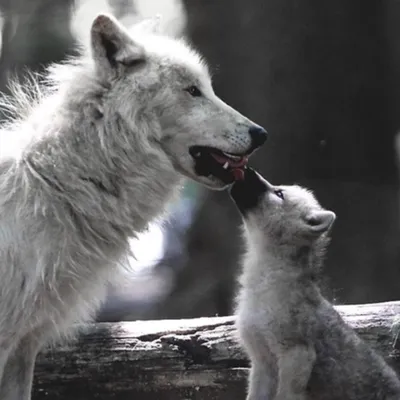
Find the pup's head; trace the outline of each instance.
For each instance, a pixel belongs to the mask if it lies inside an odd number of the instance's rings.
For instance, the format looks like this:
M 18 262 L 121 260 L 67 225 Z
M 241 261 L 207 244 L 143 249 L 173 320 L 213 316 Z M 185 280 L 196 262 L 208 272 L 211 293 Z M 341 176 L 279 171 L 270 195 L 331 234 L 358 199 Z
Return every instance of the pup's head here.
M 242 215 L 249 233 L 260 233 L 277 244 L 301 246 L 311 244 L 329 231 L 336 217 L 332 211 L 324 210 L 310 191 L 298 186 L 274 186 L 267 181 L 259 174 L 251 168 L 246 168 L 244 180 L 236 182 L 232 187 L 231 195 Z
M 99 77 L 109 89 L 105 106 L 118 113 L 134 134 L 140 121 L 148 123 L 146 138 L 152 148 L 157 147 L 166 154 L 177 171 L 211 188 L 220 189 L 242 177 L 244 167 L 250 154 L 265 142 L 267 135 L 266 131 L 227 105 L 215 95 L 207 68 L 200 56 L 188 47 L 183 41 L 165 37 L 157 33 L 157 20 L 146 20 L 128 31 L 111 16 L 101 15 L 94 20 L 91 31 L 92 57 Z

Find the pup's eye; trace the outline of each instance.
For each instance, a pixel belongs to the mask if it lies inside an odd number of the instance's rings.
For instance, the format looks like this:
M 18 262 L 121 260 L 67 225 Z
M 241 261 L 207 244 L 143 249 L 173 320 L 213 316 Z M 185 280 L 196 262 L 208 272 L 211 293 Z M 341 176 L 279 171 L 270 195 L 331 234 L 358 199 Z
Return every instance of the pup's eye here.
M 281 199 L 284 200 L 284 198 L 283 191 L 280 189 L 278 189 L 274 191 L 274 194 Z
M 198 97 L 202 96 L 202 94 L 200 90 L 199 90 L 197 86 L 191 86 L 185 89 L 190 95 L 194 97 Z

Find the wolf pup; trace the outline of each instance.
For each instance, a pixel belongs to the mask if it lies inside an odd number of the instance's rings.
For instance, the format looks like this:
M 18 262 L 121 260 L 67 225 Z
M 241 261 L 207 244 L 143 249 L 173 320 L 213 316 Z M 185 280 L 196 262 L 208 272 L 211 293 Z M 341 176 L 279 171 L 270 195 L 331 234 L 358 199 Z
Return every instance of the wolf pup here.
M 164 211 L 167 203 L 182 184 L 182 177 L 188 177 L 212 189 L 223 189 L 238 176 L 242 176 L 247 157 L 266 140 L 266 131 L 221 101 L 214 93 L 206 66 L 199 55 L 182 42 L 157 33 L 155 25 L 146 21 L 129 32 L 111 16 L 99 15 L 91 26 L 91 52 L 63 65 L 53 66 L 44 86 L 39 88 L 36 81 L 28 91 L 14 84 L 14 99 L 4 103 L 17 116 L 0 130 L 0 400 L 29 400 L 35 359 L 40 348 L 51 339 L 68 334 L 72 326 L 91 317 L 105 297 L 107 282 L 116 278 L 116 272 L 128 253 L 128 238 L 145 229 L 150 221 Z
M 247 400 L 400 400 L 400 383 L 395 373 L 343 320 L 333 307 L 320 293 L 317 278 L 324 251 L 328 242 L 327 235 L 335 219 L 335 214 L 322 208 L 310 191 L 298 186 L 273 186 L 252 169 L 246 169 L 244 181 L 235 182 L 231 190 L 231 195 L 243 217 L 247 248 L 240 280 L 241 287 L 237 308 L 237 326 L 240 340 L 251 361 L 251 367 Z

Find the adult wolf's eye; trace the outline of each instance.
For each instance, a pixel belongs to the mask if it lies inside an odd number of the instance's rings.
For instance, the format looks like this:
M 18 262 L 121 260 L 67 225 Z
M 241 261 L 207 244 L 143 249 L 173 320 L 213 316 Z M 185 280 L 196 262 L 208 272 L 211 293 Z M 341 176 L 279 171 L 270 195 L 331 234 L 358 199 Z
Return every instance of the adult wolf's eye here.
M 279 189 L 278 189 L 274 191 L 274 194 L 281 199 L 284 200 L 284 198 L 283 191 Z
M 191 86 L 186 89 L 185 89 L 188 93 L 194 97 L 200 97 L 202 95 L 201 91 L 196 87 L 198 86 Z

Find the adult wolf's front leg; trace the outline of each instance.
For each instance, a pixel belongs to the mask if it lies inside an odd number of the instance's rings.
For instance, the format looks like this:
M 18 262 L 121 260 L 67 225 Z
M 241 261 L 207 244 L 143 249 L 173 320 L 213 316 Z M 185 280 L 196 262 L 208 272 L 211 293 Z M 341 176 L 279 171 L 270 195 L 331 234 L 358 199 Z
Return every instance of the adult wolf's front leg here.
M 36 337 L 30 335 L 23 338 L 18 345 L 8 356 L 4 369 L 3 377 L 0 384 L 0 400 L 30 400 L 35 360 L 40 347 Z

